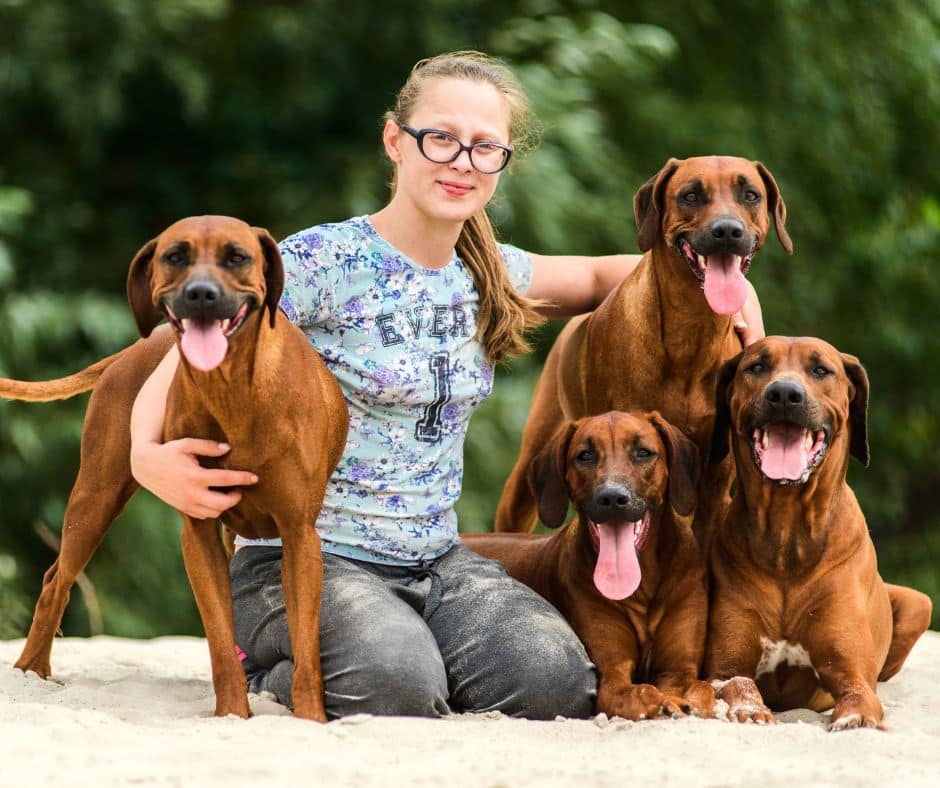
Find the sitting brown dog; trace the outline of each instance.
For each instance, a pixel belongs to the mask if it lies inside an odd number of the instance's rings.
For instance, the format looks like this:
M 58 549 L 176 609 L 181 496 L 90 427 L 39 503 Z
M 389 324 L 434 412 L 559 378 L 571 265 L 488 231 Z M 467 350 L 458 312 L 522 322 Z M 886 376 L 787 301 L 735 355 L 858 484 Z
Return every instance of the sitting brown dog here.
M 65 398 L 94 387 L 82 435 L 82 462 L 64 517 L 60 555 L 46 574 L 25 647 L 16 667 L 49 677 L 51 645 L 75 579 L 88 562 L 108 528 L 138 487 L 130 470 L 130 412 L 138 391 L 176 339 L 182 356 L 168 395 L 164 439 L 198 436 L 232 445 L 224 464 L 255 472 L 261 481 L 245 490 L 239 503 L 223 515 L 227 529 L 248 538 L 282 537 L 285 599 L 295 664 L 292 693 L 295 715 L 325 722 L 318 628 L 322 573 L 320 542 L 315 525 L 328 480 L 344 448 L 348 417 L 340 388 L 303 333 L 276 309 L 284 282 L 280 251 L 267 231 L 229 217 L 207 216 L 181 219 L 143 247 L 130 264 L 128 298 L 144 340 L 67 378 L 35 383 L 0 379 L 0 396 L 35 401 Z M 218 715 L 249 716 L 245 677 L 236 653 L 227 559 L 215 521 L 196 521 L 183 514 L 182 553 L 208 639 Z M 174 330 L 150 333 L 166 315 Z
M 930 623 L 931 600 L 917 591 L 884 583 L 878 573 L 876 556 L 863 513 L 845 479 L 850 454 L 868 466 L 867 422 L 868 378 L 858 360 L 815 338 L 767 337 L 724 365 L 719 376 L 716 425 L 710 461 L 719 460 L 729 452 L 729 431 L 737 472 L 737 489 L 727 518 L 720 524 L 710 553 L 711 601 L 705 666 L 733 720 L 773 722 L 771 711 L 805 706 L 818 712 L 833 707 L 831 730 L 882 726 L 883 710 L 876 693 L 876 680 L 886 680 L 898 672 L 914 643 Z
M 600 675 L 596 711 L 636 720 L 693 710 L 705 717 L 713 714 L 714 691 L 697 677 L 704 648 L 707 606 L 703 564 L 688 521 L 695 503 L 697 454 L 694 444 L 656 412 L 635 414 L 611 412 L 564 424 L 535 459 L 528 478 L 538 503 L 539 518 L 554 529 L 565 521 L 570 498 L 578 515 L 562 530 L 550 535 L 514 534 L 467 534 L 462 537 L 465 544 L 484 556 L 501 561 L 512 576 L 531 587 L 557 607 L 582 640 Z

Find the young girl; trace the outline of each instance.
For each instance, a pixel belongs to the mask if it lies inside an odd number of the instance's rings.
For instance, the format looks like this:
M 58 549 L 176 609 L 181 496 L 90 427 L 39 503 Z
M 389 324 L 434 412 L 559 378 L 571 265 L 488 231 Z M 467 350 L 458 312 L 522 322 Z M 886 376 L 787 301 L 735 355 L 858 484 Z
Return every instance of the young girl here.
M 451 711 L 496 711 L 538 719 L 590 715 L 596 684 L 594 670 L 581 643 L 555 609 L 492 562 L 459 545 L 454 505 L 461 490 L 463 441 L 471 414 L 491 391 L 495 363 L 528 349 L 522 332 L 545 319 L 593 310 L 640 260 L 631 254 L 604 257 L 540 256 L 498 243 L 485 212 L 502 172 L 526 140 L 532 122 L 528 102 L 509 68 L 478 52 L 456 52 L 418 62 L 384 121 L 383 143 L 396 171 L 391 201 L 375 214 L 302 230 L 280 243 L 286 272 L 282 309 L 306 334 L 341 383 L 349 407 L 350 425 L 346 451 L 330 482 L 317 526 L 322 538 L 324 570 L 320 639 L 327 711 L 332 718 L 359 712 L 435 716 Z M 134 476 L 161 499 L 197 518 L 216 518 L 239 500 L 239 493 L 209 489 L 254 483 L 256 477 L 244 472 L 201 468 L 197 455 L 221 456 L 229 447 L 192 438 L 160 444 L 166 395 L 178 358 L 173 349 L 141 391 L 132 418 Z M 289 706 L 292 660 L 281 584 L 279 543 L 241 541 L 231 563 L 236 633 L 252 691 L 268 690 Z M 752 335 L 762 335 L 759 307 L 752 293 L 748 308 Z

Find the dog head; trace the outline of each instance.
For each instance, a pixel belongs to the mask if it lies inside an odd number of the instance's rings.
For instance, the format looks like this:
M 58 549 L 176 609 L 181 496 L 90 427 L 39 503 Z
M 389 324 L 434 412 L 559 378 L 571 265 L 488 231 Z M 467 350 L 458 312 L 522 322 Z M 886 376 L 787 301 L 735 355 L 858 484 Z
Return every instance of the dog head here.
M 220 216 L 187 217 L 173 224 L 141 248 L 131 263 L 127 286 L 128 299 L 141 334 L 146 337 L 165 316 L 178 334 L 182 354 L 190 366 L 203 371 L 211 371 L 224 360 L 229 343 L 252 314 L 267 308 L 272 327 L 284 282 L 282 260 L 276 243 L 265 229 L 253 227 L 235 218 Z
M 773 176 L 763 164 L 735 157 L 711 156 L 668 161 L 661 171 L 640 188 L 634 199 L 634 211 L 638 229 L 638 244 L 644 252 L 661 242 L 681 258 L 702 285 L 707 302 L 715 313 L 727 315 L 739 311 L 747 294 L 745 279 L 753 256 L 764 244 L 772 215 L 779 242 L 788 253 L 792 253 L 792 243 L 785 227 L 786 207 Z
M 697 452 L 693 443 L 657 413 L 633 413 L 611 412 L 564 424 L 535 459 L 529 469 L 528 480 L 538 502 L 539 517 L 547 527 L 558 527 L 565 521 L 570 500 L 579 514 L 579 527 L 585 529 L 597 556 L 594 575 L 595 586 L 606 598 L 618 600 L 629 597 L 639 586 L 642 574 L 641 555 L 660 519 L 657 515 L 666 500 L 680 516 L 690 515 L 695 505 L 697 474 Z
M 843 478 L 849 453 L 867 466 L 869 459 L 867 432 L 868 378 L 857 358 L 840 352 L 824 341 L 814 338 L 767 337 L 753 344 L 721 367 L 717 389 L 717 411 L 709 462 L 717 462 L 727 454 L 732 440 L 739 475 L 755 467 L 765 482 L 781 485 L 804 485 L 825 466 Z

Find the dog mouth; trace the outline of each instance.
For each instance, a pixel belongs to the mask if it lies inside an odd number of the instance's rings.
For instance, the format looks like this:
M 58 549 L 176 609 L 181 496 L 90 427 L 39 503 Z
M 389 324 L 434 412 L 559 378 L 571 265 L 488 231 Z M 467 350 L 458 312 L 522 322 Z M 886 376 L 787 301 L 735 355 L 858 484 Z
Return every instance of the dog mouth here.
M 752 434 L 752 457 L 765 478 L 779 485 L 793 485 L 806 483 L 825 457 L 829 447 L 828 431 L 824 428 L 816 429 L 791 422 L 781 421 L 766 424 L 755 428 Z
M 746 277 L 754 251 L 742 256 L 729 252 L 704 254 L 696 250 L 686 237 L 679 237 L 676 242 L 676 247 L 680 255 L 684 258 L 693 274 L 702 285 L 706 300 L 712 310 L 718 314 L 729 315 L 740 311 L 748 294 Z
M 209 317 L 193 318 L 179 318 L 167 303 L 163 304 L 169 320 L 179 336 L 181 352 L 189 364 L 200 371 L 207 372 L 212 371 L 220 365 L 226 356 L 230 339 L 243 325 L 253 306 L 251 298 L 243 302 L 232 317 L 217 319 Z
M 627 521 L 598 523 L 588 519 L 588 526 L 591 537 L 598 552 L 593 578 L 596 589 L 606 598 L 617 601 L 625 599 L 633 594 L 641 583 L 641 572 L 638 554 L 646 541 L 650 530 L 651 512 L 649 507 L 640 520 L 632 522 Z

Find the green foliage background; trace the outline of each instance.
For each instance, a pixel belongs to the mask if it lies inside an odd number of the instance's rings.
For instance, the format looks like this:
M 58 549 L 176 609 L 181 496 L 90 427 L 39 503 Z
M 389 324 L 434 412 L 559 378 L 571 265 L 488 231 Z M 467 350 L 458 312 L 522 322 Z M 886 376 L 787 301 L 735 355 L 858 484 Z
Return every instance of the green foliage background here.
M 504 178 L 494 213 L 504 238 L 538 253 L 635 251 L 631 194 L 671 156 L 728 152 L 764 161 L 773 171 L 788 204 L 796 253 L 790 259 L 771 241 L 752 268 L 769 333 L 819 335 L 863 359 L 871 378 L 871 469 L 851 468 L 851 479 L 868 517 L 886 579 L 917 586 L 940 602 L 939 453 L 937 406 L 940 396 L 937 254 L 940 243 L 940 1 L 919 1 L 676 0 L 426 0 L 422 3 L 304 0 L 0 0 L 0 376 L 37 379 L 69 373 L 132 341 L 135 331 L 122 295 L 127 265 L 138 247 L 178 217 L 198 213 L 231 213 L 283 236 L 299 228 L 380 208 L 390 175 L 380 148 L 380 118 L 415 59 L 442 51 L 473 46 L 504 57 L 517 69 L 545 126 L 541 148 Z M 84 398 L 57 404 L 0 403 L 0 638 L 24 635 L 43 573 L 54 557 L 32 530 L 37 519 L 57 531 L 77 466 Z M 201 631 L 180 558 L 177 514 L 145 494 L 138 494 L 88 568 L 103 606 L 105 631 L 132 636 Z M 495 393 L 474 420 L 467 443 L 465 492 L 459 510 L 463 530 L 486 530 L 517 446 L 535 376 L 558 325 L 544 330 L 539 351 L 500 372 Z M 89 619 L 76 591 L 62 627 L 67 634 L 86 634 Z

